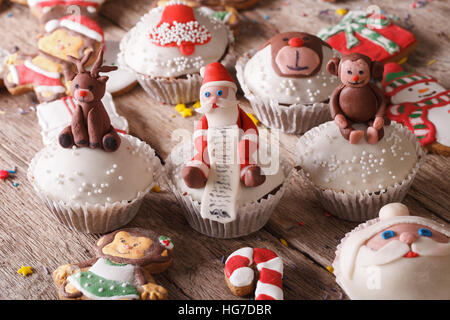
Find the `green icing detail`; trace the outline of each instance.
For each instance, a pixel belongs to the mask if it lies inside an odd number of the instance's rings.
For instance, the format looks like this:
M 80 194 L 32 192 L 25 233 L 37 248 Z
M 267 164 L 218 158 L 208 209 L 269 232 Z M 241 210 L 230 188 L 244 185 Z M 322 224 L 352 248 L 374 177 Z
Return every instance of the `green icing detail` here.
M 217 19 L 223 21 L 226 17 L 228 13 L 227 11 L 218 11 L 214 13 L 213 12 L 212 16 Z
M 389 82 L 395 79 L 395 78 L 408 76 L 412 74 L 411 73 L 404 71 L 400 71 L 402 72 L 392 72 L 387 74 L 386 77 L 385 81 L 388 82 Z
M 78 276 L 71 278 L 76 281 L 77 281 L 82 288 L 86 291 L 93 295 L 98 297 L 105 298 L 119 296 L 127 296 L 134 295 L 139 296 L 139 293 L 133 285 L 126 283 L 124 284 L 113 280 L 109 280 L 99 276 L 89 271 L 80 272 Z
M 421 116 L 423 114 L 410 114 L 409 117 L 412 118 L 417 118 Z
M 108 259 L 104 259 L 105 263 L 112 266 L 125 266 L 128 264 L 123 264 L 112 262 L 112 261 Z
M 416 129 L 426 129 L 427 127 L 428 126 L 421 124 L 417 124 L 419 125 L 414 125 L 413 128 Z

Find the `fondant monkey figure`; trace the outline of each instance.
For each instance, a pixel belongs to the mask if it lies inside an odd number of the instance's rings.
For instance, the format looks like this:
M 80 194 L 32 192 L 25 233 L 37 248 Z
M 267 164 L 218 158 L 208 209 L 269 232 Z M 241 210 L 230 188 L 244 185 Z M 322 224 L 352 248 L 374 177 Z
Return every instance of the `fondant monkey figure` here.
M 167 237 L 158 235 L 153 231 L 140 228 L 127 228 L 125 229 L 117 230 L 100 238 L 95 245 L 96 257 L 85 262 L 62 265 L 53 272 L 53 279 L 59 290 L 59 298 L 65 300 L 69 299 L 80 300 L 90 299 L 94 300 L 117 299 L 129 299 L 156 300 L 167 299 L 167 290 L 156 284 L 151 275 L 165 271 L 172 263 L 173 242 Z
M 104 47 L 102 47 L 95 62 L 90 71 L 84 70 L 84 65 L 90 58 L 92 51 L 84 55 L 82 59 L 78 59 L 70 57 L 71 61 L 76 64 L 78 73 L 72 81 L 71 87 L 71 91 L 76 108 L 72 116 L 72 122 L 60 134 L 58 139 L 60 144 L 63 148 L 70 148 L 74 145 L 79 147 L 102 148 L 106 151 L 111 152 L 118 149 L 121 141 L 119 136 L 115 130 L 111 125 L 110 119 L 101 100 L 105 93 L 108 77 L 99 75 L 100 72 L 108 72 L 118 69 L 114 66 L 102 66 Z
M 385 116 L 387 102 L 381 90 L 374 84 L 370 82 L 371 78 L 380 78 L 383 73 L 383 65 L 377 61 L 373 61 L 368 57 L 362 54 L 357 53 L 353 53 L 342 57 L 342 59 L 334 58 L 328 62 L 327 67 L 328 72 L 339 77 L 342 84 L 335 89 L 330 98 L 330 109 L 331 115 L 335 122 L 338 126 L 343 137 L 354 144 L 358 143 L 365 133 L 363 130 L 355 129 L 351 126 L 355 123 L 362 123 L 369 126 L 366 130 L 368 143 L 373 144 L 377 143 L 384 135 L 383 125 L 389 124 L 389 120 Z

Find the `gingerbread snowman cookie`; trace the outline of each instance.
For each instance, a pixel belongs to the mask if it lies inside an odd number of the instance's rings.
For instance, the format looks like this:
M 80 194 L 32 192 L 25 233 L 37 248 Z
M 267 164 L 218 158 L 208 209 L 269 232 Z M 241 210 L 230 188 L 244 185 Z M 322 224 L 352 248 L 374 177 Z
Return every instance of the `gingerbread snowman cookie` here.
M 433 152 L 441 155 L 450 156 L 450 128 L 449 124 L 450 116 L 450 91 L 441 86 L 435 78 L 428 76 L 406 71 L 397 63 L 387 63 L 384 68 L 383 86 L 386 96 L 390 98 L 391 105 L 387 109 L 387 116 L 392 120 L 401 123 L 406 126 L 415 134 L 419 141 L 424 147 Z
M 134 300 L 158 300 L 167 299 L 168 294 L 166 289 L 156 284 L 151 274 L 164 272 L 171 265 L 173 258 L 173 242 L 167 236 L 160 236 L 153 231 L 140 228 L 127 228 L 125 229 L 117 230 L 102 237 L 98 240 L 94 247 L 96 255 L 93 259 L 79 263 L 62 265 L 53 272 L 53 279 L 58 289 L 58 297 L 63 300 L 115 300 L 119 299 Z

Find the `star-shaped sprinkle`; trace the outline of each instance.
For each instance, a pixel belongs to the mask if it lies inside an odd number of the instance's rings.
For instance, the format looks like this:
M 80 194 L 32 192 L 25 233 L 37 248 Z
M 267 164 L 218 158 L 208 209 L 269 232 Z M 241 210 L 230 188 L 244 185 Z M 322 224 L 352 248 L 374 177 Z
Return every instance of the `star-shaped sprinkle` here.
M 21 268 L 16 272 L 24 276 L 27 276 L 33 273 L 32 267 L 28 266 L 21 266 Z

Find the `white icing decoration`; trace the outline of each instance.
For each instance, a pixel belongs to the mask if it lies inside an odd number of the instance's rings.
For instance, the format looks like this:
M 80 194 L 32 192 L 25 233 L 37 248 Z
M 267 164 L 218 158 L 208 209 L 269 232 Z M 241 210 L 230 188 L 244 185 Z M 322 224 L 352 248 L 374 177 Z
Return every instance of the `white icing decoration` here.
M 326 73 L 326 64 L 333 56 L 333 51 L 327 47 L 322 46 L 323 54 L 322 65 L 318 73 L 325 72 L 323 77 L 289 78 L 280 77 L 272 68 L 271 55 L 271 46 L 269 45 L 254 54 L 245 65 L 244 74 L 244 81 L 246 85 L 253 94 L 266 98 L 271 98 L 283 104 L 305 103 L 310 104 L 316 102 L 322 102 L 328 99 L 334 89 L 332 82 L 336 76 Z

